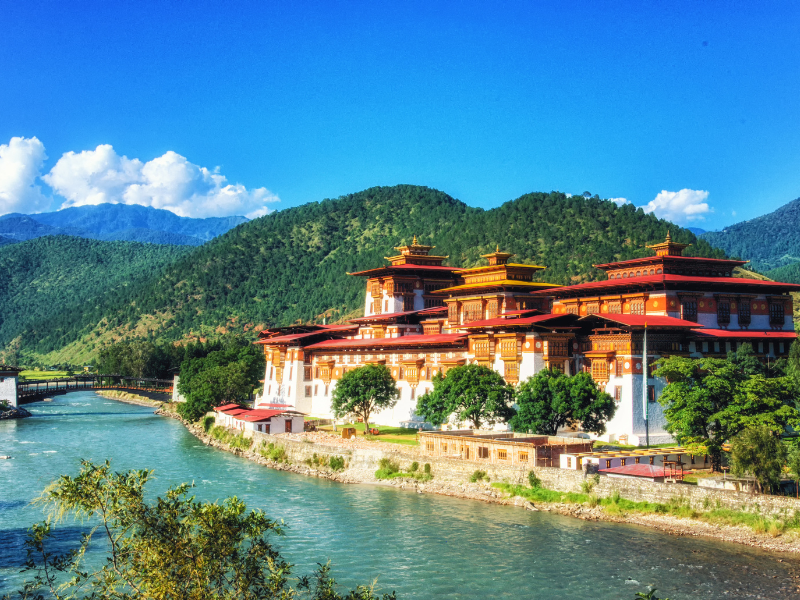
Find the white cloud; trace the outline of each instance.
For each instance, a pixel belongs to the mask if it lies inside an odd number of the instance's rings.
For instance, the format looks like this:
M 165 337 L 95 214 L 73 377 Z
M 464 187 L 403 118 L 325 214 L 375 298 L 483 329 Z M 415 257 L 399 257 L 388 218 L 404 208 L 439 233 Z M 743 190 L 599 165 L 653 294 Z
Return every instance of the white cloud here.
M 705 220 L 704 215 L 713 212 L 706 201 L 710 192 L 701 190 L 683 189 L 677 192 L 663 190 L 651 201 L 643 207 L 645 213 L 653 212 L 659 217 L 680 224 L 685 224 Z
M 618 205 L 616 206 L 621 206 L 626 204 L 630 204 L 630 201 L 625 198 L 609 198 L 608 200 Z
M 118 155 L 111 145 L 100 145 L 95 150 L 65 153 L 43 179 L 60 195 L 67 199 L 61 207 L 111 203 L 134 204 L 169 210 L 181 216 L 201 217 L 239 215 L 255 218 L 269 213 L 268 204 L 280 199 L 265 188 L 248 189 L 240 184 L 229 184 L 218 168 L 213 171 L 190 162 L 184 157 L 172 151 L 147 162 Z
M 50 206 L 50 200 L 43 195 L 37 181 L 46 157 L 44 145 L 35 137 L 31 138 L 13 137 L 8 144 L 0 144 L 0 214 L 15 212 L 32 213 L 44 211 Z

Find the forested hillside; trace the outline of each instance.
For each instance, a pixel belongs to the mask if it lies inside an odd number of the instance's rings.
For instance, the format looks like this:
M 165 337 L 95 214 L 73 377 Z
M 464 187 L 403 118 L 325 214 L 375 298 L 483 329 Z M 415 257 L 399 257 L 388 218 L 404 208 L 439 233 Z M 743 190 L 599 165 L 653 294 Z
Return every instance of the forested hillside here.
M 448 263 L 457 266 L 479 265 L 481 255 L 499 247 L 517 254 L 516 260 L 549 266 L 539 278 L 564 285 L 602 276 L 591 264 L 648 255 L 645 244 L 662 241 L 670 228 L 675 240 L 694 244 L 689 250 L 704 256 L 723 256 L 689 232 L 635 208 L 593 198 L 538 193 L 528 194 L 490 211 L 472 208 L 439 191 L 417 186 L 375 187 L 352 195 L 289 209 L 246 223 L 179 258 L 158 276 L 62 313 L 19 332 L 25 352 L 63 361 L 113 339 L 154 336 L 160 339 L 211 337 L 229 331 L 251 331 L 269 325 L 347 318 L 363 305 L 364 281 L 346 273 L 381 265 L 395 246 L 411 241 L 413 234 L 450 256 Z M 8 344 L 10 328 L 1 342 Z
M 765 272 L 774 279 L 792 282 L 800 282 L 800 268 L 796 267 L 779 271 L 770 271 L 800 261 L 800 199 L 796 199 L 773 212 L 754 219 L 730 226 L 719 232 L 706 232 L 701 237 L 712 245 L 722 249 L 730 256 L 734 256 L 751 261 L 751 265 L 758 271 Z
M 55 346 L 59 343 L 59 334 L 49 329 L 51 322 L 68 322 L 71 318 L 82 319 L 97 306 L 118 306 L 127 297 L 126 290 L 161 272 L 164 266 L 173 262 L 188 251 L 187 247 L 157 245 L 128 242 L 106 242 L 63 236 L 51 236 L 0 247 L 0 339 L 6 350 L 3 360 L 13 362 L 19 349 L 25 355 L 29 354 L 29 344 L 43 337 L 50 339 Z

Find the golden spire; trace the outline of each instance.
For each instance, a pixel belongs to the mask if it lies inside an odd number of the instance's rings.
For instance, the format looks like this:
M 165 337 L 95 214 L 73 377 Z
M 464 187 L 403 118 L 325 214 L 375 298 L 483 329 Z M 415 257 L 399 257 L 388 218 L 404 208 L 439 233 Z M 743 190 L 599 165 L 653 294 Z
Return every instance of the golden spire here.
M 417 238 L 417 237 L 415 234 L 413 237 L 412 245 L 418 245 Z
M 671 236 L 670 231 L 669 229 L 666 238 L 666 242 L 671 242 Z
M 498 253 L 500 252 L 499 249 L 499 244 L 496 245 L 496 251 L 494 252 Z

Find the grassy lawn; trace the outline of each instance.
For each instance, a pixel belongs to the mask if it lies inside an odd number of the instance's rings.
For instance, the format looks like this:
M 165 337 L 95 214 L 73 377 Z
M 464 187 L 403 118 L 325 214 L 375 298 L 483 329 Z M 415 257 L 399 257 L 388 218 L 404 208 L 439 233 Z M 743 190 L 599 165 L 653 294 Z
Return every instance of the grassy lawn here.
M 65 371 L 44 371 L 24 370 L 19 375 L 20 380 L 43 380 L 68 377 L 72 377 Z
M 372 424 L 372 428 L 379 428 L 380 434 L 376 436 L 371 435 L 367 435 L 366 439 L 383 442 L 417 446 L 419 445 L 417 438 L 418 429 L 409 429 L 397 427 L 379 426 Z M 358 435 L 364 435 L 365 427 L 363 423 L 351 423 L 337 426 L 337 432 L 341 432 L 341 429 L 345 427 L 352 427 L 356 428 Z M 333 432 L 331 425 L 319 428 L 324 431 Z

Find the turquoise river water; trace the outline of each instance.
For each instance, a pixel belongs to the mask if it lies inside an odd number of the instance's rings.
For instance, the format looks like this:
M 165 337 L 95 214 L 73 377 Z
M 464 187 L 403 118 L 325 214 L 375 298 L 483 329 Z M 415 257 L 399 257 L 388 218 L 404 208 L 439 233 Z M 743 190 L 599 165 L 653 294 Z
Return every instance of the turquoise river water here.
M 150 468 L 156 471 L 150 487 L 159 493 L 175 482 L 194 481 L 198 498 L 213 500 L 235 495 L 286 523 L 289 533 L 278 541 L 283 553 L 298 566 L 298 573 L 311 572 L 317 563 L 331 560 L 336 578 L 347 586 L 377 580 L 381 591 L 397 590 L 400 599 L 440 598 L 455 599 L 633 599 L 635 593 L 655 584 L 659 596 L 677 600 L 692 598 L 797 598 L 795 573 L 800 574 L 799 560 L 711 540 L 674 537 L 636 526 L 595 522 L 377 486 L 347 485 L 272 470 L 202 444 L 174 420 L 153 415 L 153 410 L 101 398 L 91 392 L 73 392 L 49 402 L 28 405 L 33 418 L 0 422 L 0 455 L 12 455 L 12 460 L 0 460 L 0 595 L 14 591 L 22 579 L 18 572 L 25 556 L 21 546 L 28 526 L 42 517 L 41 509 L 28 504 L 58 475 L 77 472 L 80 458 L 101 461 L 109 457 L 115 470 Z M 78 526 L 67 521 L 62 527 L 66 538 L 77 539 Z

